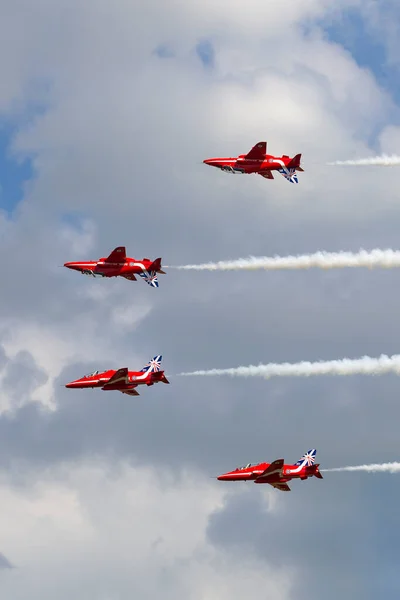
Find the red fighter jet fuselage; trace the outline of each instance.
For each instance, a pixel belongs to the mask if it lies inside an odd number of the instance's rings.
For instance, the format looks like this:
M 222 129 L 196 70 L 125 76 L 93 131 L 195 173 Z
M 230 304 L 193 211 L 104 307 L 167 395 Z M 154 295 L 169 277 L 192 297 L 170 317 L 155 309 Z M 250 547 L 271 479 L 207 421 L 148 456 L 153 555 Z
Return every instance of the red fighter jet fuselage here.
M 140 371 L 130 371 L 126 368 L 122 368 L 118 370 L 109 370 L 101 372 L 95 371 L 79 379 L 72 381 L 64 386 L 71 389 L 76 388 L 100 388 L 105 391 L 109 391 L 116 390 L 129 395 L 139 395 L 135 388 L 140 385 L 145 385 L 150 386 L 156 383 L 161 382 L 170 384 L 166 377 L 164 371 L 160 370 L 162 358 L 162 355 L 157 355 Z
M 248 464 L 233 471 L 220 475 L 217 479 L 221 481 L 254 481 L 254 483 L 266 483 L 282 491 L 290 491 L 290 488 L 286 482 L 296 478 L 304 480 L 310 477 L 323 478 L 319 470 L 319 464 L 315 464 L 316 449 L 311 449 L 302 458 L 293 465 L 284 465 L 284 459 L 278 459 L 271 463 Z
M 268 179 L 275 179 L 271 171 L 277 171 L 283 175 L 287 180 L 293 183 L 298 183 L 296 171 L 303 171 L 300 165 L 301 157 L 301 153 L 292 158 L 286 155 L 279 157 L 266 154 L 267 146 L 267 142 L 259 142 L 245 155 L 240 155 L 236 157 L 214 158 L 210 158 L 203 161 L 206 165 L 216 167 L 226 172 L 231 173 L 258 174 Z
M 158 283 L 157 274 L 166 274 L 161 268 L 161 257 L 153 261 L 145 257 L 141 260 L 137 260 L 126 256 L 126 251 L 125 247 L 116 247 L 108 257 L 101 258 L 97 261 L 68 262 L 63 265 L 70 269 L 75 270 L 87 275 L 93 276 L 112 277 L 121 276 L 129 280 L 136 281 L 135 275 L 138 275 L 153 287 L 158 287 Z

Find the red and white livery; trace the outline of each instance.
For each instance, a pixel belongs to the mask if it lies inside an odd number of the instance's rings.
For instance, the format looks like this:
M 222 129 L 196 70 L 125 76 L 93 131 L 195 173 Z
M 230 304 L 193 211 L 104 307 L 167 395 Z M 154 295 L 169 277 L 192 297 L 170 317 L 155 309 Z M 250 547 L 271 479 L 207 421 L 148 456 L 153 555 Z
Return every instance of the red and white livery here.
M 116 247 L 108 257 L 104 257 L 96 261 L 67 262 L 63 265 L 70 269 L 78 271 L 85 275 L 107 277 L 113 277 L 120 276 L 132 281 L 136 281 L 136 275 L 138 275 L 146 281 L 151 287 L 159 287 L 157 274 L 165 274 L 161 267 L 161 257 L 152 261 L 146 257 L 141 260 L 137 260 L 126 256 L 126 247 Z
M 164 372 L 161 368 L 162 355 L 157 355 L 144 367 L 139 372 L 130 371 L 126 368 L 122 368 L 118 370 L 95 371 L 79 379 L 73 381 L 65 385 L 66 388 L 74 389 L 91 388 L 100 388 L 105 391 L 111 391 L 116 390 L 128 395 L 137 396 L 140 394 L 136 391 L 136 386 L 143 385 L 151 386 L 156 383 L 161 382 L 169 384 Z
M 298 461 L 294 465 L 284 464 L 284 459 L 278 459 L 271 463 L 248 464 L 233 471 L 220 475 L 217 479 L 221 481 L 247 481 L 251 480 L 259 484 L 266 483 L 281 491 L 291 491 L 287 482 L 293 479 L 298 479 L 305 480 L 312 476 L 323 480 L 323 477 L 319 470 L 319 464 L 315 464 L 316 449 L 311 449 Z
M 236 157 L 214 158 L 210 158 L 203 161 L 207 165 L 219 168 L 223 171 L 230 173 L 258 174 L 268 179 L 274 179 L 272 171 L 276 171 L 282 174 L 290 183 L 298 183 L 298 179 L 296 171 L 304 171 L 300 165 L 301 159 L 301 154 L 298 154 L 292 158 L 286 155 L 279 157 L 267 154 L 267 142 L 263 141 L 258 143 L 245 155 L 243 154 Z

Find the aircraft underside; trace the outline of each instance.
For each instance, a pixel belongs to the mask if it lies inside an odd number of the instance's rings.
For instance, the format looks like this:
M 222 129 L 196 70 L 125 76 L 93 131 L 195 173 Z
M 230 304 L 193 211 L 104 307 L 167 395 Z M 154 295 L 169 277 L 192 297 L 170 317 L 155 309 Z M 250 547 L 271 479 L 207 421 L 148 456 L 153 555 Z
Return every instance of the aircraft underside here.
M 233 174 L 237 173 L 241 174 L 245 174 L 245 173 L 249 174 L 250 172 L 238 167 L 233 167 L 229 165 L 225 165 L 227 166 L 222 166 L 221 169 L 222 170 L 225 172 L 231 173 Z
M 105 277 L 110 276 L 112 275 L 107 275 L 103 273 L 90 269 L 82 269 L 81 272 L 82 274 L 94 277 L 98 276 L 99 277 Z
M 294 183 L 298 183 L 298 180 L 295 168 L 275 168 L 260 170 L 255 169 L 251 170 L 247 170 L 241 167 L 233 166 L 229 165 L 225 165 L 220 167 L 222 171 L 232 174 L 258 174 L 268 179 L 274 179 L 272 172 L 273 171 L 277 172 L 283 175 L 289 182 Z
M 96 278 L 97 277 L 108 277 L 108 278 L 120 276 L 128 280 L 133 281 L 137 281 L 135 273 L 129 273 L 113 272 L 104 273 L 97 270 L 87 269 L 83 269 L 79 272 L 82 274 Z M 151 271 L 149 272 L 145 271 L 141 273 L 136 273 L 140 277 L 148 284 L 153 287 L 158 287 L 158 279 L 156 271 Z

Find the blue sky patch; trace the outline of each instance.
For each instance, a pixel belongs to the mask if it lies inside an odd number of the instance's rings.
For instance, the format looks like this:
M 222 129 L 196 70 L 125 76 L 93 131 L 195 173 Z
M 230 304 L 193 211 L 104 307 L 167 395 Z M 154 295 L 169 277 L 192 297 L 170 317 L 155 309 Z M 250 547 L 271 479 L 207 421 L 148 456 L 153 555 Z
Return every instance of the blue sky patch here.
M 361 67 L 368 68 L 374 75 L 379 85 L 390 93 L 393 99 L 398 103 L 400 102 L 400 91 L 398 83 L 398 78 L 399 74 L 396 68 L 388 65 L 385 44 L 379 40 L 377 36 L 372 33 L 360 11 L 353 9 L 349 9 L 342 13 L 340 19 L 333 21 L 323 21 L 319 23 L 322 27 L 328 40 L 339 44 L 349 51 L 357 63 Z
M 154 51 L 154 53 L 160 58 L 166 59 L 169 58 L 174 58 L 175 54 L 172 48 L 169 44 L 166 43 L 158 45 Z
M 71 211 L 65 213 L 61 215 L 61 222 L 66 225 L 81 232 L 84 232 L 84 221 L 89 217 L 85 214 L 77 211 Z
M 10 150 L 12 139 L 13 129 L 5 126 L 0 127 L 0 208 L 4 210 L 8 213 L 12 213 L 16 206 L 23 199 L 23 184 L 33 177 L 32 163 L 28 158 L 21 160 L 13 156 Z
M 209 67 L 213 68 L 215 61 L 215 53 L 214 48 L 212 44 L 209 40 L 203 40 L 198 43 L 195 48 L 197 56 L 198 56 L 204 66 L 205 67 Z

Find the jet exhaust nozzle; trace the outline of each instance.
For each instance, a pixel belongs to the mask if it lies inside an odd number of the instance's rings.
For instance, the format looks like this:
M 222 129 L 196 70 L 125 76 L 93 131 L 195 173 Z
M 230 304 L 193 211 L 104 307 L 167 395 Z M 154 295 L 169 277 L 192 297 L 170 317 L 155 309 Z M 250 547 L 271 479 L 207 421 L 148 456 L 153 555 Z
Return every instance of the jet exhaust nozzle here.
M 166 377 L 164 373 L 163 373 L 160 379 L 161 382 L 168 384 L 170 383 L 169 381 Z
M 319 465 L 316 465 L 315 467 L 315 471 L 314 475 L 316 478 L 323 479 L 323 477 L 319 470 Z

